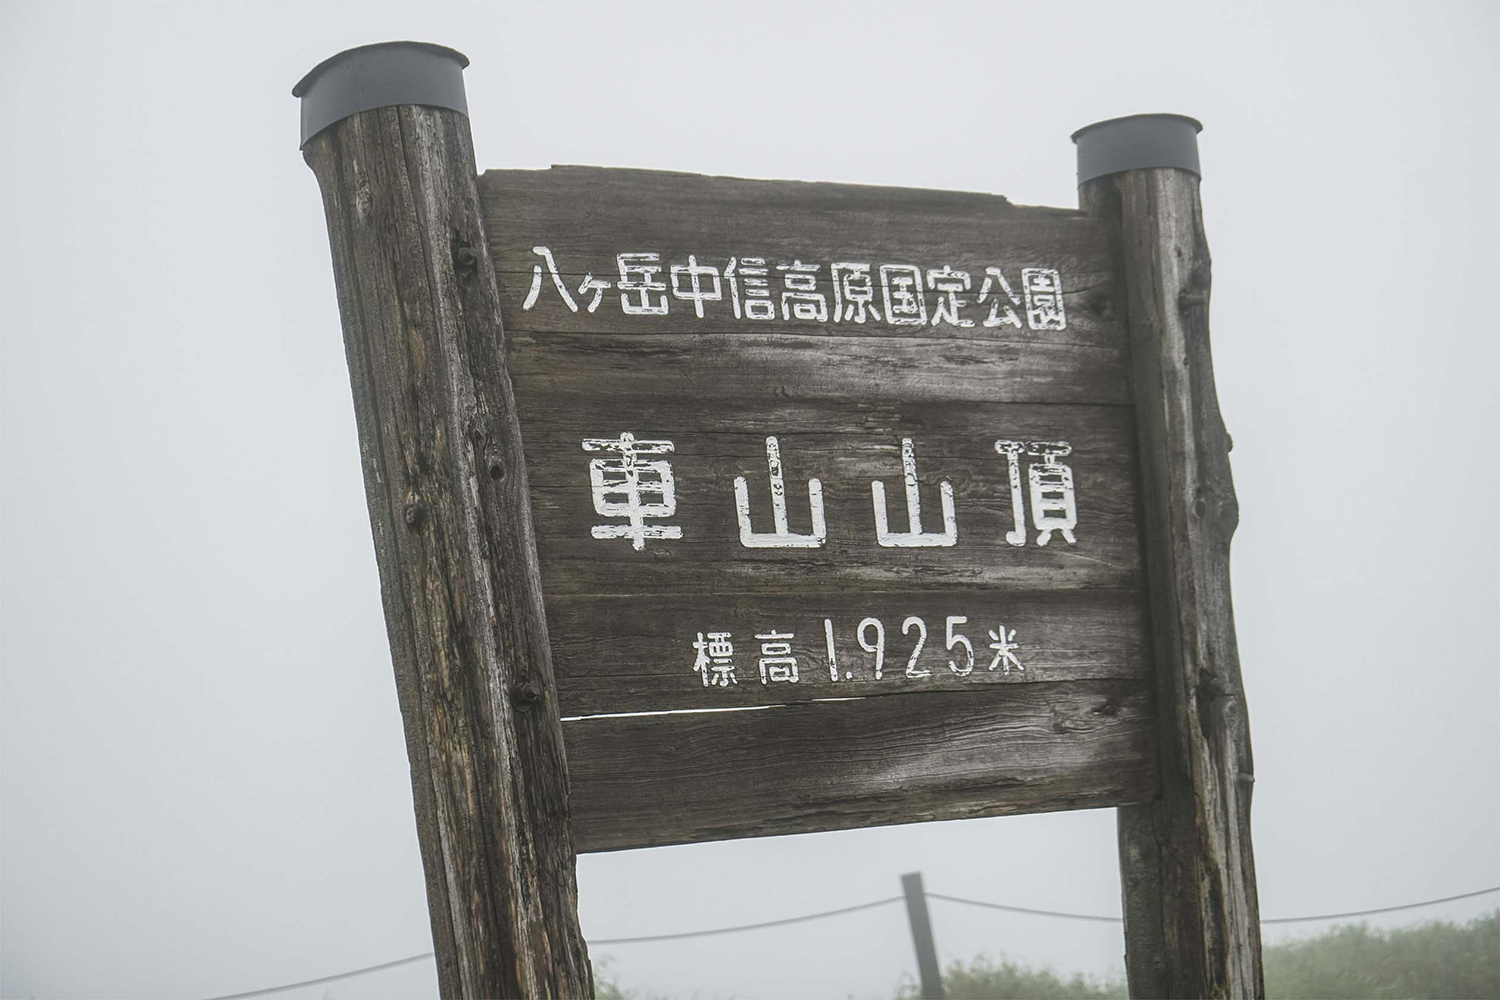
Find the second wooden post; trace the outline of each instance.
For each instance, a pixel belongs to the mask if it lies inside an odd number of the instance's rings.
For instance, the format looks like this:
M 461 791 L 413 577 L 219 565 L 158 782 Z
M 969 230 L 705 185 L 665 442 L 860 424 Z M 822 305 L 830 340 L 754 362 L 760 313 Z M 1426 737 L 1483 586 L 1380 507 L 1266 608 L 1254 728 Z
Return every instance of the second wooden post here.
M 1178 115 L 1143 115 L 1097 123 L 1077 132 L 1081 207 L 1107 225 L 1121 277 L 1102 308 L 1120 308 L 1129 332 L 1132 393 L 1139 439 L 1144 548 L 1151 613 L 1161 794 L 1155 802 L 1119 808 L 1118 819 L 1128 978 L 1132 997 L 1246 998 L 1263 996 L 1259 916 L 1250 828 L 1253 765 L 1230 597 L 1229 547 L 1239 517 L 1228 457 L 1231 442 L 1219 413 L 1207 327 L 1210 266 L 1199 197 L 1198 122 Z

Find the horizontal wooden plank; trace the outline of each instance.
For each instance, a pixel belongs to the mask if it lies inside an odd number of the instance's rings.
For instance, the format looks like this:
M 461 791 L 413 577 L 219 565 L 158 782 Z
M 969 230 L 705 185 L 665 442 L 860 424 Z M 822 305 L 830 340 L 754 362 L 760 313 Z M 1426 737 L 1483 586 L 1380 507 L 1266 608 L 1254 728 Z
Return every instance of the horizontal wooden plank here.
M 1023 684 L 963 692 L 931 692 L 740 711 L 591 718 L 564 722 L 570 770 L 572 825 L 579 851 L 599 851 L 701 841 L 1124 804 L 1151 799 L 1156 785 L 1145 684 L 1134 680 L 1100 680 L 1053 684 Z
M 996 195 L 702 176 L 651 171 L 556 166 L 544 171 L 488 171 L 480 178 L 480 190 L 508 331 L 640 334 L 800 332 L 834 336 L 875 336 L 909 333 L 913 327 L 891 322 L 881 295 L 880 266 L 915 266 L 917 281 L 907 290 L 922 299 L 920 328 L 939 338 L 1068 343 L 1119 349 L 1124 336 L 1110 296 L 1112 260 L 1100 225 L 1075 210 L 1015 206 Z M 661 303 L 662 315 L 629 315 L 623 307 L 619 253 L 658 253 L 660 271 L 649 279 L 667 287 L 645 300 L 630 292 L 631 301 Z M 1026 269 L 1053 269 L 1060 275 L 1064 328 L 1036 329 L 1025 309 Z M 835 315 L 833 263 L 866 263 L 875 293 L 871 311 Z M 775 308 L 774 318 L 759 322 L 734 311 L 727 267 L 737 261 L 739 294 L 748 290 L 747 258 L 763 259 L 766 298 Z M 820 318 L 800 318 L 781 301 L 796 266 L 824 304 Z M 984 281 L 991 266 L 998 269 L 1007 289 L 1023 301 L 1013 316 L 1019 325 L 984 326 L 1008 318 L 998 280 L 984 297 Z M 949 301 L 941 286 L 923 278 L 945 267 L 968 274 L 968 289 Z M 698 279 L 704 300 L 692 298 L 692 275 L 684 272 L 673 292 L 671 267 L 691 265 L 715 271 Z M 531 297 L 535 267 L 543 266 L 543 280 Z M 550 277 L 553 266 L 569 296 L 565 299 Z M 950 318 L 939 315 L 940 301 L 957 307 Z M 586 276 L 597 280 L 599 290 L 583 287 Z M 533 250 L 545 246 L 552 261 Z
M 1144 597 L 1139 592 L 1112 590 L 1048 592 L 874 592 L 810 593 L 793 588 L 784 595 L 681 595 L 674 597 L 552 597 L 546 607 L 563 716 L 770 705 L 830 698 L 899 695 L 939 690 L 968 691 L 990 686 L 1146 677 Z M 769 662 L 762 668 L 764 635 L 785 636 L 794 663 Z M 952 623 L 953 644 L 948 647 L 949 617 L 968 619 Z M 827 654 L 832 631 L 833 667 Z
M 1152 794 L 1133 427 L 1122 329 L 1109 296 L 1112 262 L 1100 227 L 1076 211 L 1015 207 L 997 196 L 582 168 L 492 172 L 480 179 L 525 449 L 570 767 L 575 834 L 584 851 L 1140 801 Z M 1044 534 L 1027 484 L 1038 463 L 1067 476 L 1077 524 Z M 631 538 L 622 493 L 596 494 L 590 469 L 614 484 L 672 476 L 671 502 L 648 492 L 650 535 Z M 907 532 L 906 448 L 922 507 L 917 544 L 881 543 L 872 482 L 883 484 L 888 532 Z M 785 524 L 775 525 L 769 436 L 784 474 Z M 995 441 L 1024 441 L 1032 452 L 1012 468 Z M 1067 442 L 1050 464 L 1037 442 Z M 811 478 L 819 480 L 820 516 L 814 518 Z
M 573 830 L 584 851 L 1142 801 L 1154 793 L 1132 424 L 1124 335 L 1111 298 L 1113 262 L 1101 227 L 1077 211 L 1019 207 L 992 195 L 572 168 L 488 172 L 479 182 L 505 320 L 572 779 Z M 1051 529 L 1039 518 L 1029 476 L 1051 475 Z M 639 481 L 649 510 L 632 526 L 626 497 Z M 908 525 L 907 467 L 922 509 L 918 525 Z M 996 441 L 1024 443 L 1013 466 Z M 1058 520 L 1060 490 L 1077 511 Z M 878 514 L 872 483 L 886 491 Z
M 1123 350 L 1067 343 L 1026 344 L 1013 341 L 947 340 L 924 337 L 855 338 L 758 334 L 647 335 L 519 334 L 509 335 L 509 364 L 522 405 L 523 432 L 528 415 L 603 392 L 620 397 L 669 397 L 678 399 L 755 400 L 766 410 L 788 400 L 845 400 L 859 402 L 1007 402 L 1124 404 L 1130 401 Z
M 543 583 L 548 597 L 576 594 L 797 593 L 867 587 L 922 589 L 929 587 L 1023 589 L 1136 588 L 1140 572 L 1135 513 L 1133 417 L 1128 407 L 1083 407 L 1009 404 L 783 403 L 772 410 L 731 400 L 618 397 L 606 391 L 550 408 L 518 387 Z M 680 539 L 646 539 L 638 551 L 628 538 L 594 538 L 594 527 L 625 524 L 628 519 L 596 512 L 588 464 L 603 453 L 583 451 L 584 439 L 616 439 L 626 430 L 640 439 L 673 441 L 669 459 L 674 477 L 675 513 L 645 523 L 680 528 Z M 1041 546 L 1030 495 L 1023 493 L 1024 545 L 1008 542 L 1015 518 L 1007 460 L 995 450 L 996 439 L 1068 442 L 1078 512 L 1074 544 L 1055 533 Z M 788 525 L 791 533 L 811 532 L 809 478 L 820 480 L 826 524 L 826 543 L 816 548 L 747 548 L 741 543 L 734 479 L 745 477 L 752 530 L 763 533 L 773 527 L 765 437 L 776 435 L 784 467 Z M 957 539 L 951 547 L 886 547 L 877 540 L 872 482 L 882 482 L 891 530 L 907 529 L 902 457 L 902 440 L 912 440 L 923 530 L 942 530 L 941 482 L 951 486 Z

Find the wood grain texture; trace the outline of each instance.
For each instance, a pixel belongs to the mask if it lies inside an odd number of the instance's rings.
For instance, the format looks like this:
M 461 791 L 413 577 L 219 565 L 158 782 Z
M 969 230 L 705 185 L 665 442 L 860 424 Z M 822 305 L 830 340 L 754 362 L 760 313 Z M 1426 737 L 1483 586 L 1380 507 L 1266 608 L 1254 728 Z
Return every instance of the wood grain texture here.
M 1253 765 L 1230 597 L 1229 549 L 1239 515 L 1228 458 L 1230 443 L 1216 398 L 1207 318 L 1210 266 L 1196 176 L 1173 169 L 1142 169 L 1094 180 L 1081 188 L 1082 204 L 1109 226 L 1121 259 L 1141 449 L 1146 568 L 1151 599 L 1162 792 L 1156 801 L 1120 810 L 1119 833 L 1129 981 L 1132 997 L 1263 997 L 1258 904 L 1250 830 Z
M 581 719 L 564 723 L 572 761 L 575 828 L 580 850 L 594 851 L 1038 811 L 1104 806 L 1148 800 L 1155 792 L 1147 685 L 1136 680 L 1101 680 L 825 702 L 743 711 Z
M 323 194 L 360 440 L 366 491 L 409 754 L 441 990 L 446 997 L 592 996 L 591 970 L 579 925 L 566 770 L 532 530 L 526 470 L 503 346 L 498 294 L 487 254 L 467 118 L 451 111 L 405 105 L 355 114 L 319 133 L 304 149 Z M 540 691 L 535 704 L 519 709 L 512 701 L 516 689 Z
M 784 402 L 830 401 L 919 404 L 933 402 L 1083 404 L 1121 405 L 1130 402 L 1125 350 L 1054 343 L 942 338 L 928 335 L 865 337 L 756 332 L 667 335 L 663 334 L 520 333 L 511 335 L 511 365 L 524 420 L 557 404 L 586 399 L 599 392 L 637 398 L 659 395 L 685 400 L 758 400 L 764 408 Z
M 932 337 L 1077 344 L 1115 350 L 1123 345 L 1123 334 L 1107 294 L 1112 265 L 1102 227 L 1076 210 L 1016 206 L 997 195 L 790 181 L 770 181 L 641 170 L 557 167 L 539 171 L 487 171 L 480 179 L 505 312 L 513 330 L 554 333 L 579 331 L 624 334 L 789 332 L 830 336 L 898 336 L 912 328 L 884 323 L 859 324 L 781 319 L 763 323 L 735 319 L 728 301 L 706 304 L 702 319 L 688 302 L 669 297 L 665 317 L 624 316 L 613 286 L 596 311 L 568 310 L 548 280 L 530 312 L 523 308 L 538 257 L 532 247 L 548 246 L 574 293 L 586 274 L 617 280 L 617 253 L 657 252 L 665 263 L 683 263 L 689 254 L 720 269 L 731 259 L 753 254 L 770 261 L 773 293 L 781 289 L 775 263 L 820 262 L 819 289 L 830 292 L 829 265 L 839 261 L 912 264 L 925 269 L 946 266 L 970 271 L 973 286 L 964 316 L 982 321 L 967 329 L 949 324 L 925 328 Z M 1022 267 L 1049 267 L 1062 272 L 1067 329 L 1059 332 L 981 326 L 989 311 L 976 303 L 986 267 L 997 266 L 1015 283 Z M 930 316 L 940 293 L 923 289 Z
M 570 760 L 580 849 L 591 850 L 1137 801 L 1151 793 L 1142 576 L 1129 367 L 1105 228 L 1079 211 L 1015 207 L 998 196 L 583 168 L 489 172 L 480 178 L 521 421 Z M 630 315 L 621 310 L 617 253 L 656 252 L 662 272 L 692 259 L 725 275 L 731 259 L 763 257 L 773 297 L 785 288 L 776 264 L 817 263 L 813 289 L 833 309 L 833 261 L 961 268 L 971 275 L 963 312 L 974 324 L 892 324 L 888 311 L 866 323 L 801 320 L 784 309 L 766 323 L 734 316 L 728 290 L 699 315 L 690 302 L 667 293 L 665 315 Z M 681 539 L 600 539 L 591 529 L 623 520 L 596 512 L 583 440 L 620 437 L 671 441 L 676 511 L 653 523 L 681 528 Z M 1026 497 L 1026 545 L 1005 540 L 1015 521 L 1007 461 L 994 446 L 997 439 L 1069 442 L 1078 508 L 1077 541 L 1039 545 Z M 808 478 L 821 480 L 827 539 L 817 548 L 750 548 L 741 543 L 734 482 L 745 477 L 754 530 L 771 529 L 766 437 L 779 439 L 791 532 L 810 532 Z M 996 267 L 1019 292 L 1025 267 L 1060 271 L 1068 325 L 1051 331 L 1029 321 L 985 328 L 979 296 L 987 267 Z M 885 484 L 890 522 L 905 529 L 902 439 L 914 441 L 925 531 L 941 528 L 940 482 L 952 485 L 959 537 L 951 548 L 895 548 L 877 544 L 872 480 Z M 716 630 L 734 633 L 736 684 L 706 687 L 694 669 L 698 633 Z M 788 631 L 800 678 L 761 683 L 758 632 Z M 977 664 L 963 677 L 950 668 L 944 633 L 948 615 L 965 616 Z M 990 629 L 1014 628 L 1024 671 L 991 670 Z M 855 630 L 871 615 L 885 624 L 887 656 L 879 680 Z M 928 631 L 916 678 L 905 673 L 916 634 L 901 629 L 915 615 Z M 830 617 L 844 676 L 835 682 L 828 668 L 823 618 Z M 537 247 L 548 247 L 573 307 L 568 307 Z M 594 303 L 584 285 L 586 274 L 612 284 Z M 936 319 L 941 291 L 923 288 L 923 307 Z
M 1074 592 L 884 591 L 774 595 L 686 595 L 666 602 L 629 597 L 549 597 L 548 620 L 564 716 L 771 705 L 837 697 L 904 696 L 934 691 L 969 691 L 978 687 L 1146 677 L 1144 595 L 1137 591 L 1095 590 Z M 730 631 L 736 680 L 732 685 L 703 684 L 693 643 L 700 633 Z M 791 633 L 788 643 L 799 663 L 796 683 L 761 678 L 759 634 Z M 1009 670 L 1003 658 L 997 666 L 990 633 L 1002 625 L 1015 632 L 1016 657 L 1025 670 Z M 882 676 L 875 677 L 876 655 L 859 644 L 859 623 L 873 616 L 884 631 Z M 953 634 L 967 638 L 976 652 L 972 662 L 960 641 L 946 648 L 947 617 L 967 617 L 967 623 L 954 623 Z M 832 623 L 838 680 L 831 678 L 824 619 Z M 920 617 L 927 632 L 915 664 L 909 663 L 922 631 L 915 625 L 902 631 L 910 617 Z M 866 628 L 866 645 L 876 645 L 877 629 Z
M 1132 588 L 1141 584 L 1134 478 L 1134 433 L 1130 408 L 933 403 L 839 404 L 681 400 L 665 394 L 632 396 L 605 390 L 562 406 L 533 404 L 527 412 L 526 443 L 544 584 L 548 595 L 834 592 L 848 588 L 991 587 L 1015 589 Z M 681 540 L 648 541 L 639 552 L 626 540 L 591 537 L 591 526 L 611 522 L 593 508 L 583 438 L 614 438 L 627 429 L 640 438 L 673 440 L 677 511 L 666 523 L 682 526 Z M 1044 547 L 1033 529 L 1022 548 L 1005 542 L 1014 520 L 1006 461 L 993 445 L 997 439 L 1069 441 L 1078 505 L 1077 544 L 1055 537 Z M 764 438 L 777 435 L 785 469 L 790 529 L 801 533 L 811 530 L 807 480 L 815 476 L 822 484 L 827 525 L 827 543 L 818 549 L 748 549 L 741 545 L 734 493 L 734 478 L 745 476 L 755 530 L 770 530 L 770 492 Z M 925 527 L 941 527 L 939 484 L 946 479 L 953 489 L 959 539 L 952 548 L 883 548 L 876 539 L 872 480 L 884 482 L 891 524 L 906 525 L 902 477 L 901 440 L 913 439 Z

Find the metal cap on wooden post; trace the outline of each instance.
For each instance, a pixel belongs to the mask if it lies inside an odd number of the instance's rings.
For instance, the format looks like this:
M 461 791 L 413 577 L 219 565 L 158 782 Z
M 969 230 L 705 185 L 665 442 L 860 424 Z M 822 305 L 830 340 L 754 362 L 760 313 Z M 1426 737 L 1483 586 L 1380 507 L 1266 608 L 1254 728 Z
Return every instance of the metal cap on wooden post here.
M 1151 612 L 1161 794 L 1154 802 L 1119 808 L 1118 819 L 1127 969 L 1132 997 L 1263 997 L 1258 905 L 1249 825 L 1253 764 L 1230 599 L 1229 547 L 1239 517 L 1228 457 L 1231 444 L 1217 403 L 1208 328 L 1211 265 L 1202 222 L 1197 120 L 1178 115 L 1138 115 L 1096 123 L 1076 132 L 1081 207 L 1106 225 L 1117 261 L 1118 285 L 1108 292 L 1128 327 L 1131 378 L 1140 449 L 1145 564 Z
M 1072 138 L 1077 147 L 1078 185 L 1110 174 L 1131 170 L 1153 168 L 1178 168 L 1201 177 L 1197 137 L 1203 126 L 1194 118 L 1175 114 L 1139 114 L 1096 122 L 1073 133 Z
M 337 53 L 315 66 L 293 87 L 292 95 L 301 99 L 301 147 L 325 128 L 359 112 L 400 105 L 420 105 L 450 109 L 467 117 L 468 111 L 462 72 L 469 64 L 468 58 L 457 50 L 427 42 L 397 41 L 356 47 Z
M 322 191 L 359 434 L 366 493 L 408 749 L 441 993 L 467 997 L 577 997 L 594 995 L 586 948 L 579 928 L 567 774 L 533 532 L 527 472 L 507 362 L 497 283 L 484 230 L 462 74 L 468 59 L 451 49 L 422 43 L 396 42 L 348 50 L 318 65 L 293 90 L 302 100 L 302 149 Z

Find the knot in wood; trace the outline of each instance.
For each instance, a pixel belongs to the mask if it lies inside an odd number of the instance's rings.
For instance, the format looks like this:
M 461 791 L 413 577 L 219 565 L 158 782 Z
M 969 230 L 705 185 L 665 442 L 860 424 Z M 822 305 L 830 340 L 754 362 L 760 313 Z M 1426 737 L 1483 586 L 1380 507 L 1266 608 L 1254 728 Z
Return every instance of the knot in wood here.
M 419 528 L 425 519 L 425 507 L 418 498 L 410 497 L 403 510 L 404 523 L 411 528 Z
M 462 245 L 454 250 L 454 262 L 457 269 L 464 270 L 470 270 L 478 264 L 479 256 L 472 246 Z
M 1221 678 L 1215 673 L 1206 669 L 1200 669 L 1195 694 L 1195 699 L 1200 712 L 1214 709 L 1217 702 L 1229 695 L 1229 691 Z
M 541 701 L 543 690 L 541 684 L 534 679 L 529 678 L 523 682 L 516 685 L 512 691 L 512 703 L 519 710 L 524 711 L 529 709 Z
M 497 481 L 504 478 L 506 472 L 506 468 L 503 459 L 498 452 L 489 452 L 486 456 L 485 463 L 486 469 L 490 478 Z
M 1184 291 L 1179 294 L 1178 305 L 1181 312 L 1186 313 L 1197 307 L 1206 305 L 1209 296 L 1203 291 Z

